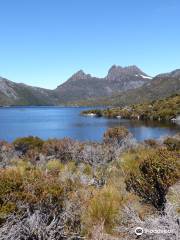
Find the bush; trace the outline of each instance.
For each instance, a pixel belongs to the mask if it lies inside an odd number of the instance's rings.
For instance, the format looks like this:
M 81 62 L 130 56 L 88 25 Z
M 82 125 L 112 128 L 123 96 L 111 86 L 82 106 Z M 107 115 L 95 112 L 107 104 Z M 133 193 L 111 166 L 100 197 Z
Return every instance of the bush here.
M 168 150 L 172 151 L 176 151 L 180 150 L 180 139 L 179 139 L 168 137 L 164 142 L 164 143 L 167 147 Z
M 127 128 L 123 127 L 117 127 L 113 128 L 110 128 L 105 132 L 103 141 L 105 142 L 103 143 L 109 144 L 113 144 L 114 142 L 118 142 L 116 143 L 121 144 L 124 138 L 126 138 L 129 134 L 129 132 Z
M 154 148 L 159 146 L 158 145 L 158 144 L 156 140 L 152 139 L 146 139 L 148 140 L 144 140 L 145 144 L 148 146 L 153 148 L 154 146 Z
M 58 178 L 58 176 L 49 174 L 41 170 L 36 168 L 29 170 L 24 169 L 16 167 L 12 168 L 0 170 L 0 199 L 1 211 L 7 211 L 7 206 L 13 210 L 17 204 L 21 203 L 30 205 L 32 207 L 38 204 L 46 205 L 55 204 L 61 206 L 64 193 L 64 187 Z
M 12 168 L 8 169 L 4 169 L 0 170 L 0 201 L 2 202 L 5 196 L 19 190 L 19 189 L 22 184 L 22 177 L 19 171 L 15 168 Z
M 58 160 L 51 160 L 47 162 L 46 166 L 47 170 L 51 171 L 52 172 L 57 172 L 57 173 L 61 171 L 64 167 L 64 165 Z
M 73 140 L 68 138 L 66 138 L 59 140 L 55 139 L 51 139 L 45 142 L 43 146 L 42 152 L 47 156 L 53 156 L 57 159 L 64 163 L 65 163 L 72 160 L 72 149 L 74 142 Z
M 18 138 L 13 142 L 13 143 L 15 147 L 15 148 L 17 151 L 21 151 L 24 155 L 28 150 L 35 150 L 33 149 L 40 150 L 41 150 L 44 142 L 43 141 L 43 140 L 37 137 L 29 136 L 30 137 Z
M 0 170 L 0 221 L 13 211 L 15 210 L 16 203 L 14 203 L 13 198 L 20 190 L 23 181 L 20 172 L 13 168 L 9 168 L 11 169 L 3 170 L 5 169 Z
M 88 207 L 85 211 L 84 219 L 86 227 L 86 229 L 90 231 L 91 232 L 93 226 L 103 223 L 106 231 L 111 232 L 116 222 L 119 215 L 120 208 L 122 204 L 123 200 L 123 198 L 120 194 L 114 187 L 108 186 L 101 190 L 96 192 L 92 199 L 88 202 Z
M 155 150 L 147 151 L 147 155 L 144 158 L 131 168 L 130 168 L 125 180 L 128 191 L 133 191 L 137 194 L 146 202 L 150 203 L 159 210 L 163 210 L 166 202 L 166 195 L 168 191 L 169 187 L 176 183 L 180 177 L 180 163 L 179 159 L 178 154 L 169 151 L 164 149 L 159 149 Z

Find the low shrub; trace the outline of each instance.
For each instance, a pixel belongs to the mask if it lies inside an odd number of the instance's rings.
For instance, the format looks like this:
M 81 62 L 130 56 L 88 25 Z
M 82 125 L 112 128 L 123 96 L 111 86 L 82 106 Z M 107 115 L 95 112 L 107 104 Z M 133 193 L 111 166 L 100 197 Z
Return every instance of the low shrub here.
M 64 167 L 64 166 L 59 160 L 53 159 L 55 160 L 51 160 L 47 162 L 46 167 L 47 170 L 56 173 L 54 172 L 59 173 Z
M 68 138 L 63 138 L 65 139 L 56 140 L 58 139 L 51 139 L 45 142 L 42 149 L 42 153 L 46 155 L 47 156 L 53 156 L 57 159 L 64 163 L 65 163 L 72 160 L 72 149 L 74 142 L 73 140 Z
M 144 140 L 144 142 L 147 146 L 151 147 L 155 147 L 153 148 L 158 147 L 158 144 L 156 140 L 152 139 L 146 139 L 148 140 Z
M 24 154 L 27 153 L 28 150 L 36 150 L 40 151 L 42 148 L 44 141 L 41 139 L 37 137 L 29 136 L 30 137 L 18 138 L 13 142 L 13 143 L 15 147 L 15 150 L 20 151 Z
M 4 169 L 0 170 L 0 209 L 0 213 L 3 214 L 2 210 L 7 212 L 7 207 L 12 210 L 16 207 L 11 208 L 8 206 L 16 206 L 21 203 L 26 204 L 32 207 L 38 205 L 47 205 L 55 204 L 61 206 L 64 195 L 64 188 L 67 186 L 63 186 L 61 182 L 58 177 L 58 176 L 46 173 L 47 172 L 36 168 L 30 170 L 26 170 L 23 167 L 23 172 L 21 167 L 13 167 L 15 168 Z
M 129 132 L 127 128 L 123 127 L 117 127 L 113 128 L 110 128 L 105 132 L 103 142 L 107 144 L 114 144 L 112 143 L 117 142 L 119 144 L 121 144 L 124 138 L 126 138 L 129 134 Z
M 85 225 L 86 229 L 90 232 L 91 232 L 93 226 L 103 223 L 106 231 L 111 232 L 112 231 L 119 216 L 120 207 L 122 206 L 123 198 L 120 193 L 114 187 L 110 186 L 105 187 L 99 191 L 95 192 L 94 196 L 90 199 L 88 203 L 87 208 L 85 211 L 84 217 Z
M 180 139 L 169 137 L 166 139 L 165 139 L 164 143 L 167 147 L 168 150 L 173 151 L 180 151 Z
M 166 202 L 166 195 L 168 191 L 169 187 L 176 183 L 180 177 L 180 162 L 178 154 L 169 151 L 165 149 L 159 149 L 155 150 L 147 151 L 146 156 L 137 163 L 128 168 L 129 169 L 125 180 L 128 191 L 132 191 L 139 195 L 144 201 L 150 203 L 159 210 L 163 210 Z
M 8 169 L 1 169 L 0 172 L 0 221 L 13 211 L 15 210 L 16 206 L 15 195 L 19 192 L 21 187 L 23 183 L 23 180 L 21 175 L 19 171 L 16 170 L 18 169 L 12 168 Z

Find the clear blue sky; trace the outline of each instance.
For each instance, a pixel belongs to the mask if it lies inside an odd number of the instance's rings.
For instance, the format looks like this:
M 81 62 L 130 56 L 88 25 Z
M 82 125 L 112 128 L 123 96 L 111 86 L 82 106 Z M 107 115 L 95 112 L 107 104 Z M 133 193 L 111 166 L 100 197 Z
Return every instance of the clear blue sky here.
M 148 74 L 152 76 L 162 72 L 167 72 L 180 67 L 180 0 L 87 0 L 0 0 L 0 75 L 16 82 L 23 82 L 27 84 L 49 88 L 54 88 L 80 69 L 97 76 L 105 76 L 110 66 L 114 64 L 125 66 L 135 64 Z

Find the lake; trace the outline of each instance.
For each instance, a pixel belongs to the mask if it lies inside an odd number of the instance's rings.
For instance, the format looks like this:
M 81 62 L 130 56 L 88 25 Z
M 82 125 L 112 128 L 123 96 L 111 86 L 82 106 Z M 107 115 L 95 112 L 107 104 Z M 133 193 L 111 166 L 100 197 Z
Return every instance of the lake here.
M 142 141 L 145 139 L 152 138 L 156 139 L 163 136 L 177 134 L 175 133 L 180 132 L 180 126 L 175 124 L 155 122 L 132 121 L 128 120 L 115 119 L 111 119 L 91 117 L 81 116 L 80 112 L 90 108 L 80 107 L 77 108 L 73 107 L 10 107 L 6 108 L 0 108 L 0 139 L 5 140 L 10 142 L 18 137 L 31 136 L 37 136 L 43 139 L 54 138 L 59 138 L 68 137 L 82 141 L 86 140 L 97 141 L 101 141 L 104 133 L 108 128 L 118 126 L 126 126 L 138 141 Z

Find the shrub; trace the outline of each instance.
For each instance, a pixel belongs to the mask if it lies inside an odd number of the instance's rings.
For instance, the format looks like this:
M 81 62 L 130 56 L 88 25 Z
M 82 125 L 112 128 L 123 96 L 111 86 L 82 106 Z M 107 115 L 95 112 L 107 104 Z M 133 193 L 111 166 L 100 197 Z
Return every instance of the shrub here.
M 84 174 L 91 176 L 93 174 L 93 170 L 91 166 L 89 164 L 85 164 L 83 171 Z
M 43 145 L 43 140 L 37 137 L 29 136 L 30 137 L 18 138 L 13 142 L 13 143 L 15 147 L 15 148 L 17 151 L 21 151 L 24 155 L 28 150 L 35 150 L 33 149 L 40 150 L 41 150 Z
M 19 171 L 15 168 L 10 168 L 8 169 L 1 169 L 0 172 L 0 201 L 2 202 L 6 195 L 14 192 L 19 190 L 19 189 L 22 184 L 22 177 Z
M 56 175 L 52 175 L 38 169 L 35 169 L 31 171 L 28 171 L 25 175 L 23 179 L 23 183 L 21 187 L 21 191 L 18 196 L 19 200 L 24 201 L 29 204 L 31 205 L 35 204 L 39 204 L 48 205 L 53 203 L 58 205 L 59 204 L 61 205 L 63 197 L 64 187 L 61 183 Z
M 5 169 L 1 169 L 0 172 L 0 223 L 3 218 L 6 218 L 6 216 L 15 210 L 16 203 L 14 203 L 13 198 L 20 190 L 20 188 L 22 185 L 22 177 L 20 173 L 16 169 L 12 168 L 6 170 Z
M 51 160 L 47 162 L 46 166 L 47 170 L 51 171 L 52 172 L 57 172 L 57 173 L 61 171 L 64 167 L 64 165 L 58 160 Z
M 148 139 L 144 141 L 146 145 L 150 147 L 155 147 L 153 148 L 158 147 L 158 144 L 156 140 L 152 139 Z
M 138 172 L 139 170 L 139 166 L 141 162 L 142 162 L 144 158 L 146 158 L 148 154 L 149 154 L 154 150 L 150 148 L 146 148 L 141 146 L 136 149 L 131 149 L 128 151 L 122 154 L 122 157 L 120 158 L 120 162 L 122 170 L 123 171 L 125 176 L 130 173 L 130 171 Z
M 167 195 L 167 202 L 168 202 L 173 205 L 174 209 L 176 212 L 176 213 L 180 215 L 180 180 L 179 182 L 171 187 L 170 188 Z
M 110 128 L 105 132 L 103 141 L 105 142 L 103 143 L 109 144 L 113 144 L 114 142 L 118 142 L 116 143 L 121 144 L 124 138 L 126 138 L 129 134 L 129 132 L 127 128 L 123 127 L 117 127 L 113 128 Z
M 164 143 L 167 147 L 168 150 L 173 151 L 180 150 L 180 139 L 179 139 L 168 137 L 164 142 Z
M 111 232 L 117 220 L 119 214 L 120 206 L 121 206 L 123 201 L 123 197 L 120 194 L 114 187 L 108 186 L 101 189 L 103 190 L 98 191 L 94 194 L 93 198 L 89 200 L 88 204 L 88 208 L 85 210 L 84 219 L 86 227 L 87 230 L 91 231 L 93 226 L 96 225 L 101 224 L 103 223 L 105 228 L 107 232 Z
M 21 203 L 30 205 L 32 207 L 38 204 L 44 205 L 48 206 L 53 203 L 60 206 L 62 205 L 62 201 L 64 194 L 64 187 L 58 178 L 58 176 L 49 174 L 39 169 L 35 169 L 27 170 L 23 167 L 23 172 L 21 167 L 15 167 L 13 168 L 0 170 L 0 199 L 1 211 L 7 210 L 7 206 L 11 210 L 16 209 L 8 206 L 17 206 L 17 204 Z
M 72 160 L 72 149 L 74 142 L 73 140 L 68 138 L 66 138 L 59 140 L 55 139 L 51 139 L 45 142 L 43 146 L 42 152 L 47 156 L 53 156 L 57 159 L 64 163 L 65 163 Z
M 33 169 L 33 166 L 30 162 L 23 159 L 16 159 L 11 162 L 16 168 L 14 169 L 17 169 L 20 174 L 22 175 L 27 171 Z
M 178 154 L 169 151 L 164 149 L 159 149 L 147 152 L 147 156 L 143 159 L 132 168 L 130 168 L 125 180 L 128 191 L 133 191 L 137 194 L 144 200 L 150 203 L 159 210 L 163 210 L 166 202 L 166 195 L 170 186 L 177 182 L 180 177 L 180 163 L 179 159 Z

